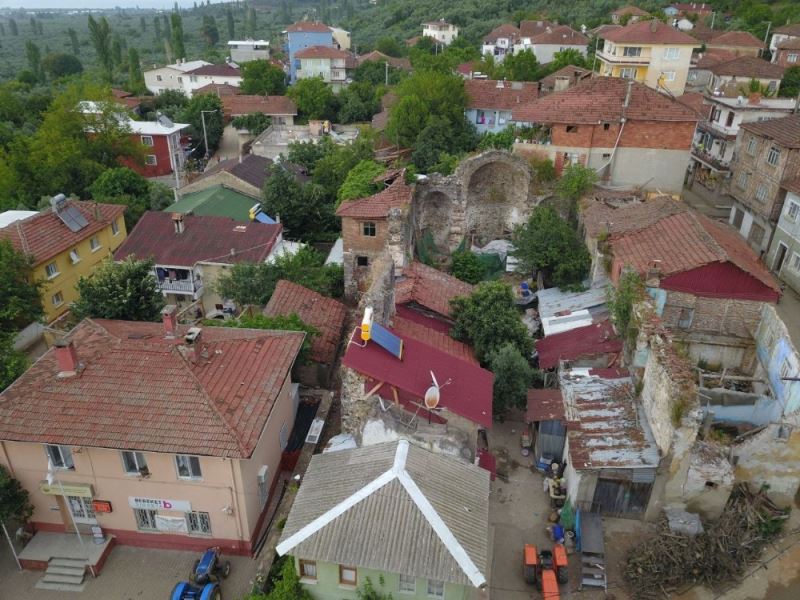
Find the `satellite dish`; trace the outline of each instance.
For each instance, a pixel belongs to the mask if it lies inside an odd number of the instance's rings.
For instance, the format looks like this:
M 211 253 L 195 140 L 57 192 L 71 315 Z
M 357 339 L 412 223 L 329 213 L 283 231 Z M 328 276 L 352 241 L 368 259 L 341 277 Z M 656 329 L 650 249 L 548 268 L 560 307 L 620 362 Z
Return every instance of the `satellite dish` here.
M 426 391 L 424 399 L 424 403 L 427 409 L 431 410 L 436 408 L 438 406 L 440 399 L 440 388 L 433 372 L 430 372 L 432 379 L 432 384 Z

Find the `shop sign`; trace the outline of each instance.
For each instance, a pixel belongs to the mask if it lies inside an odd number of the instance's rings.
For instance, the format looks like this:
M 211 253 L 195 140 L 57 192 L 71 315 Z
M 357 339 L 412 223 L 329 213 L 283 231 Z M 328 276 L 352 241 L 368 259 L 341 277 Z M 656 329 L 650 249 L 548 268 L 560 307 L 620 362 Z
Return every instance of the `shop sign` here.
M 93 489 L 91 484 L 67 483 L 63 483 L 55 482 L 51 485 L 46 481 L 42 481 L 39 488 L 42 493 L 48 495 L 59 495 L 85 497 L 91 498 L 93 495 Z
M 191 512 L 191 505 L 190 501 L 136 497 L 129 497 L 129 506 L 134 509 L 159 510 L 166 510 L 186 512 Z

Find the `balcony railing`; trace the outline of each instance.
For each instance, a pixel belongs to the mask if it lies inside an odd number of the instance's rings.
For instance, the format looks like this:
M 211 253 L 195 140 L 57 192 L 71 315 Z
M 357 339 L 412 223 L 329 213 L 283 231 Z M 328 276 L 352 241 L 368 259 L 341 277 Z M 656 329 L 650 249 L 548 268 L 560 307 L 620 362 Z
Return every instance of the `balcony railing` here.
M 173 280 L 165 279 L 157 282 L 160 291 L 169 293 L 188 294 L 194 295 L 200 293 L 202 290 L 202 282 L 199 280 Z
M 696 146 L 693 146 L 692 151 L 693 156 L 710 167 L 718 171 L 726 172 L 730 170 L 730 161 L 723 160 L 718 157 L 712 155 Z
M 651 56 L 650 52 L 642 52 L 642 54 L 638 56 L 624 56 L 621 52 L 617 53 L 617 52 L 608 53 L 602 50 L 597 52 L 597 57 L 609 63 L 621 65 L 648 65 L 651 60 Z

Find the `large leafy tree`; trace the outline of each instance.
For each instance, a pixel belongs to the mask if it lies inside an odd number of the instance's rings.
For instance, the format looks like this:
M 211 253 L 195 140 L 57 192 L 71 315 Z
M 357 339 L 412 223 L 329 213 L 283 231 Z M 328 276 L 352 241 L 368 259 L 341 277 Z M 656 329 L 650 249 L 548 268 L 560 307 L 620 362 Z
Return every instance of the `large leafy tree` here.
M 340 297 L 343 292 L 343 279 L 342 268 L 337 265 L 324 265 L 325 255 L 305 245 L 297 254 L 280 256 L 272 263 L 238 263 L 219 277 L 214 288 L 221 297 L 231 299 L 241 306 L 250 305 L 263 306 L 269 301 L 279 280 L 285 279 L 332 297 Z
M 71 54 L 61 53 L 48 53 L 42 61 L 42 70 L 53 78 L 56 79 L 67 76 L 79 74 L 83 71 L 83 65 L 77 57 Z
M 800 92 L 800 66 L 794 66 L 786 69 L 781 82 L 778 95 L 781 97 L 797 97 Z
M 0 240 L 0 333 L 13 333 L 20 330 L 32 322 L 36 321 L 42 317 L 43 311 L 40 295 L 41 283 L 32 279 L 33 267 L 32 258 L 16 250 L 8 240 Z
M 280 165 L 276 165 L 272 167 L 264 189 L 264 211 L 274 216 L 279 216 L 287 233 L 293 238 L 308 241 L 318 239 L 323 233 L 334 231 L 335 225 L 333 202 L 320 185 L 312 183 L 302 186 L 296 181 L 295 176 Z
M 219 33 L 215 17 L 211 15 L 204 15 L 201 33 L 206 43 L 210 47 L 215 46 L 219 40 Z
M 173 12 L 170 17 L 170 40 L 175 59 L 182 59 L 186 57 L 186 52 L 185 48 L 183 26 L 181 14 Z
M 143 93 L 146 89 L 144 78 L 141 67 L 138 49 L 131 47 L 128 52 L 128 90 L 132 93 Z
M 540 66 L 534 54 L 529 48 L 524 51 L 506 56 L 502 64 L 502 73 L 505 78 L 512 81 L 536 81 L 540 75 Z
M 28 67 L 32 74 L 35 80 L 40 81 L 43 79 L 43 73 L 41 61 L 41 52 L 38 46 L 32 40 L 27 40 L 26 43 L 25 48 Z
M 455 324 L 451 331 L 451 336 L 472 344 L 479 359 L 484 364 L 488 363 L 493 352 L 506 344 L 510 344 L 524 356 L 529 356 L 533 348 L 533 341 L 521 319 L 514 302 L 513 292 L 508 284 L 496 281 L 480 283 L 471 296 L 458 298 L 451 301 L 451 309 Z
M 588 251 L 575 230 L 551 207 L 536 207 L 527 223 L 517 228 L 514 233 L 513 240 L 515 249 L 512 253 L 519 261 L 519 268 L 522 272 L 530 273 L 536 270 L 543 271 L 546 282 L 564 288 L 580 286 L 587 274 L 591 263 Z
M 99 202 L 126 205 L 127 209 L 125 213 L 126 230 L 131 231 L 138 221 L 146 211 L 151 210 L 159 211 L 167 207 L 174 199 L 171 190 L 162 184 L 149 181 L 128 167 L 118 167 L 104 171 L 89 188 L 92 198 Z
M 378 192 L 381 186 L 375 182 L 376 178 L 383 174 L 386 170 L 386 166 L 371 160 L 362 160 L 353 167 L 348 173 L 344 181 L 337 192 L 337 204 L 347 200 L 366 197 Z
M 112 80 L 113 74 L 112 39 L 110 27 L 104 15 L 97 21 L 90 14 L 88 20 L 88 24 L 90 40 L 95 51 L 105 79 L 109 84 Z
M 242 94 L 265 95 L 283 95 L 286 91 L 286 77 L 284 72 L 281 68 L 274 65 L 265 60 L 252 60 L 241 65 L 242 82 L 240 87 Z
M 107 260 L 96 269 L 91 278 L 81 277 L 76 287 L 80 297 L 72 306 L 73 313 L 80 318 L 88 317 L 137 321 L 157 321 L 160 317 L 160 312 L 164 305 L 164 299 L 158 288 L 153 269 L 154 265 L 151 260 L 138 260 L 131 257 L 117 263 Z
M 182 121 L 191 125 L 189 129 L 190 134 L 194 140 L 199 140 L 195 149 L 195 156 L 201 157 L 208 154 L 209 156 L 215 152 L 219 146 L 224 128 L 222 108 L 222 101 L 218 96 L 211 94 L 194 95 L 181 112 L 180 117 Z M 208 142 L 208 150 L 205 146 L 203 123 L 205 121 L 205 130 Z
M 403 78 L 406 74 L 402 69 L 394 67 L 390 65 L 387 68 L 385 60 L 378 61 L 365 61 L 356 68 L 353 73 L 353 80 L 356 82 L 368 82 L 374 85 L 386 84 L 388 74 L 388 85 L 397 85 Z
M 29 492 L 25 490 L 17 479 L 13 478 L 5 466 L 0 465 L 0 522 L 4 523 L 11 521 L 26 523 L 33 514 L 34 508 L 29 499 Z
M 321 77 L 315 77 L 298 80 L 287 93 L 295 102 L 300 116 L 307 119 L 334 119 L 336 115 L 337 102 L 330 86 L 325 83 Z
M 501 346 L 491 353 L 489 360 L 489 366 L 494 375 L 493 404 L 493 413 L 498 414 L 503 414 L 510 408 L 524 408 L 527 398 L 527 391 L 533 383 L 533 370 L 526 359 L 513 344 L 508 343 Z

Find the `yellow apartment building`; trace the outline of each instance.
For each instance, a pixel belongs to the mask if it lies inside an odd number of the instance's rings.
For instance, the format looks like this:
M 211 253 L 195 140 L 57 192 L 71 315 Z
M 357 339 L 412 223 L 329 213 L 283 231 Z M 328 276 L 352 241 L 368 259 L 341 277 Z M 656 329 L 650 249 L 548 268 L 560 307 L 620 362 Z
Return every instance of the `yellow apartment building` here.
M 640 21 L 621 28 L 611 30 L 602 34 L 604 41 L 602 48 L 598 50 L 596 56 L 599 62 L 599 75 L 604 76 L 617 77 L 635 80 L 657 90 L 677 96 L 684 93 L 693 50 L 700 47 L 700 42 L 694 38 L 665 23 L 655 20 Z
M 127 236 L 123 215 L 126 206 L 82 201 L 67 200 L 62 194 L 51 199 L 51 208 L 11 223 L 0 229 L 0 239 L 8 239 L 16 249 L 34 258 L 33 278 L 44 282 L 41 293 L 46 322 L 50 323 L 65 313 L 77 298 L 76 285 L 81 276 L 89 276 L 103 259 L 111 257 Z

